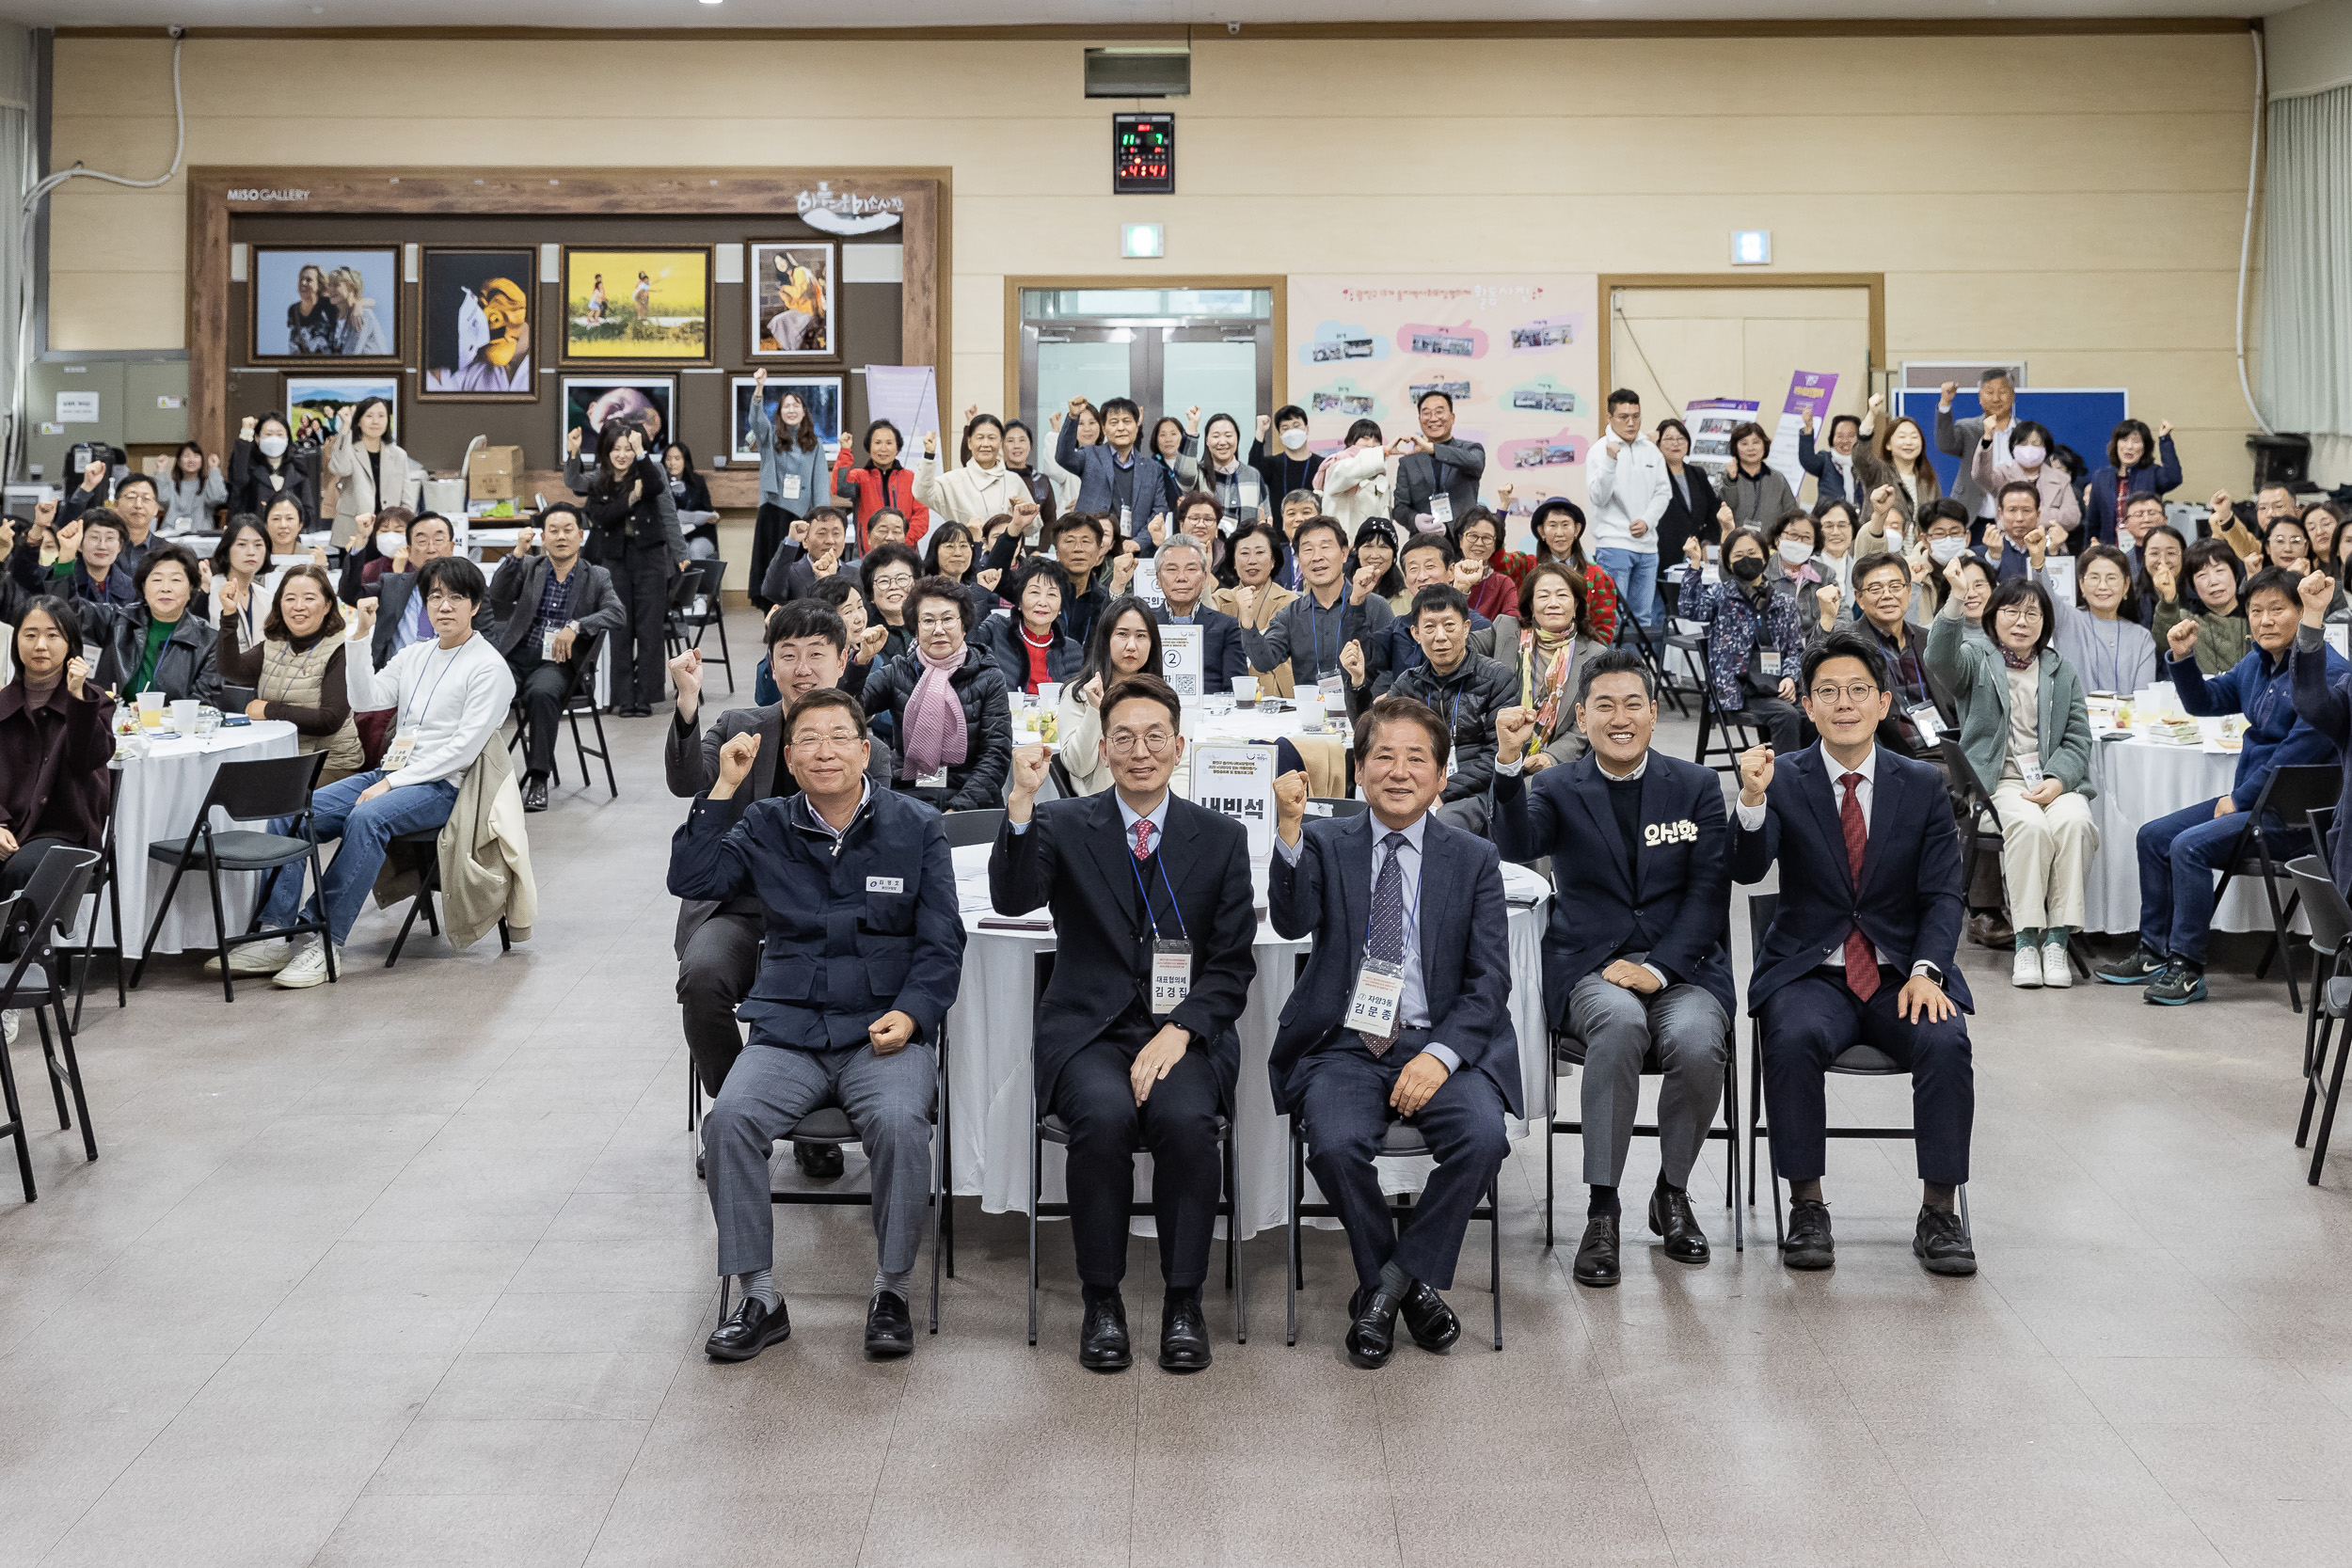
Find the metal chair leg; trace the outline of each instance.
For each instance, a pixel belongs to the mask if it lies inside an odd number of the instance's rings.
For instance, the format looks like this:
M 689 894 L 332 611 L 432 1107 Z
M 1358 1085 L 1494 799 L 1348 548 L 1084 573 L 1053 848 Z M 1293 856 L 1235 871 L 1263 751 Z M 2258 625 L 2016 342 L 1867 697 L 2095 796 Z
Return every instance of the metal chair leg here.
M 73 1039 L 73 1031 L 67 1022 L 60 989 L 56 1005 L 64 1069 L 81 1128 L 87 1161 L 94 1162 L 99 1156 L 87 1107 L 86 1092 Z
M 2352 1027 L 2347 1027 L 2339 1043 L 2316 1137 L 2313 1144 L 2309 1183 L 2318 1185 L 2328 1150 L 2334 1118 L 2344 1076 L 2347 1057 L 2352 1057 Z
M 1501 1291 L 1500 1236 L 1502 1226 L 1498 1176 L 1490 1180 L 1487 1196 L 1490 1210 L 1490 1291 L 1492 1295 L 1494 1349 L 1499 1353 L 1502 1350 L 1502 1319 Z
M 1033 1105 L 1032 1116 L 1032 1146 L 1027 1218 L 1028 1251 L 1027 1271 L 1028 1343 L 1033 1349 L 1038 1341 L 1038 1211 L 1041 1190 L 1041 1134 L 1037 1127 L 1037 1114 Z
M 29 1147 L 24 1114 L 9 1055 L 5 1044 L 0 1044 L 0 1104 L 5 1106 L 7 1121 L 3 1130 L 13 1138 L 24 1202 L 37 1201 L 37 1188 L 29 1155 Z
M 1296 1125 L 1294 1121 L 1287 1174 L 1288 1203 L 1287 1207 L 1285 1268 L 1287 1306 L 1286 1345 L 1295 1346 L 1297 1340 L 1297 1279 L 1296 1263 L 1299 1254 L 1299 1208 L 1302 1200 L 1299 1142 Z

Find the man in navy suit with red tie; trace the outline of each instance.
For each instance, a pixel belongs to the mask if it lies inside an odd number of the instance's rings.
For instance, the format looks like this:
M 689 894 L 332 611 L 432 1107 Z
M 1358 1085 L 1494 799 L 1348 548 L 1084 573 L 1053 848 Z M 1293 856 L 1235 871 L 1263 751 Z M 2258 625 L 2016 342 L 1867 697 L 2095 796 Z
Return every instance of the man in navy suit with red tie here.
M 1832 1060 L 1855 1044 L 1870 1046 L 1911 1072 L 1917 1165 L 1925 1189 L 1913 1248 L 1931 1274 L 1973 1275 L 1974 1252 L 1953 1208 L 1957 1189 L 1966 1181 L 1974 1102 L 1972 1056 L 1963 1018 L 1973 1002 L 1953 958 L 1963 918 L 1960 851 L 1953 810 L 1936 768 L 1876 747 L 1873 734 L 1891 705 L 1884 660 L 1862 634 L 1843 627 L 1812 645 L 1803 660 L 1800 692 L 1821 743 L 1776 762 L 1769 746 L 1742 754 L 1731 864 L 1734 880 L 1754 884 L 1779 863 L 1780 899 L 1749 983 L 1749 1011 L 1761 1021 L 1763 1085 L 1775 1173 L 1791 1182 L 1792 1208 L 1783 1260 L 1795 1269 L 1826 1269 L 1835 1259 L 1829 1215 L 1821 1195 L 1826 1124 L 1824 1074 Z

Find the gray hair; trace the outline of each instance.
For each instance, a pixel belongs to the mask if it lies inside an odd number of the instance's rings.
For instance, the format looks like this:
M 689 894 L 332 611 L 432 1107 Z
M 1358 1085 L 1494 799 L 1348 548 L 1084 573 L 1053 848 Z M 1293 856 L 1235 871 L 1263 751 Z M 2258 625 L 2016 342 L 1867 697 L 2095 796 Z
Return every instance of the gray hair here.
M 1203 571 L 1209 566 L 1208 553 L 1199 539 L 1190 534 L 1180 531 L 1169 535 L 1157 548 L 1157 555 L 1163 557 L 1171 549 L 1189 548 L 1200 555 Z
M 1617 673 L 1634 673 L 1641 677 L 1645 699 L 1654 705 L 1657 696 L 1655 675 L 1647 660 L 1637 651 L 1626 648 L 1612 648 L 1597 657 L 1585 661 L 1579 673 L 1576 706 L 1587 704 L 1590 689 L 1597 677 Z

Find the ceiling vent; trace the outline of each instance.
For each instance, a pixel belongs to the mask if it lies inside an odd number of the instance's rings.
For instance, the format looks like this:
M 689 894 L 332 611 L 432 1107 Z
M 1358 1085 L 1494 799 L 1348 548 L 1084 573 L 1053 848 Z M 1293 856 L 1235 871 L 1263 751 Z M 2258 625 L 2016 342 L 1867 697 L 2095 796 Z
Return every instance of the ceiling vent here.
M 1190 53 L 1186 45 L 1088 48 L 1085 52 L 1085 96 L 1089 98 L 1134 99 L 1159 99 L 1189 96 Z

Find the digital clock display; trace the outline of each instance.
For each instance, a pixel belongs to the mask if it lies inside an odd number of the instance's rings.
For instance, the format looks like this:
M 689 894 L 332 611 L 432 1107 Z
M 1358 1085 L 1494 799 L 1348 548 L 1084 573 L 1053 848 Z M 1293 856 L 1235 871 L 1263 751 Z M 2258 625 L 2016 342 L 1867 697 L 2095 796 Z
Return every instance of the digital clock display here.
M 1174 116 L 1168 113 L 1120 113 L 1114 115 L 1114 194 L 1172 194 L 1174 190 Z

